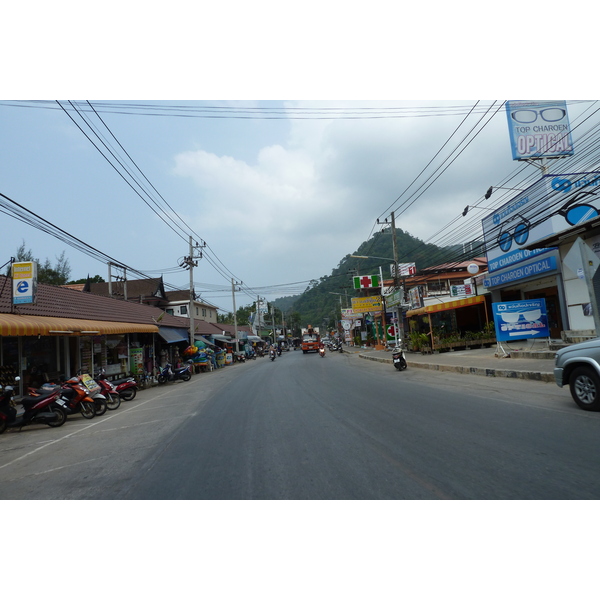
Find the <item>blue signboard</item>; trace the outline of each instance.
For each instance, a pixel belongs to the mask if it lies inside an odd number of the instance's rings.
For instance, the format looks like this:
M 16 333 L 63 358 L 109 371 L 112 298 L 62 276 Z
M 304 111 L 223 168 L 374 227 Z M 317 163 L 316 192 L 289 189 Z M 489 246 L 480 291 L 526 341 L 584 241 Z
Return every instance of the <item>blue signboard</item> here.
M 488 277 L 484 279 L 484 287 L 491 288 L 507 284 L 518 280 L 530 277 L 543 275 L 555 272 L 557 269 L 557 260 L 555 256 L 547 256 L 547 257 L 497 274 L 495 273 L 488 274 Z
M 545 299 L 528 300 L 493 303 L 492 304 L 497 341 L 507 341 L 527 338 L 532 339 L 550 337 Z

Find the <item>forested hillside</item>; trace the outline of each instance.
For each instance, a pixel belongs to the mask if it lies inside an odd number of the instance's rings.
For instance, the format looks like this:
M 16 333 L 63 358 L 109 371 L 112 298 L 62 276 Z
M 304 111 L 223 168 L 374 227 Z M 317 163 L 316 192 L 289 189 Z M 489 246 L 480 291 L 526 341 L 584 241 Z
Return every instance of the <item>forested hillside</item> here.
M 330 275 L 314 281 L 302 295 L 279 298 L 274 303 L 276 307 L 287 313 L 293 312 L 300 313 L 302 325 L 311 324 L 318 326 L 332 326 L 336 319 L 340 319 L 340 307 L 351 307 L 350 298 L 355 295 L 351 280 L 354 274 L 366 275 L 377 274 L 381 265 L 384 278 L 390 277 L 390 266 L 393 262 L 393 254 L 392 231 L 388 230 L 376 233 L 369 241 L 363 243 L 359 248 L 344 257 Z M 416 263 L 417 270 L 456 259 L 460 249 L 455 246 L 444 248 L 426 243 L 397 228 L 398 263 Z M 368 256 L 382 257 L 385 259 L 354 259 L 350 254 Z

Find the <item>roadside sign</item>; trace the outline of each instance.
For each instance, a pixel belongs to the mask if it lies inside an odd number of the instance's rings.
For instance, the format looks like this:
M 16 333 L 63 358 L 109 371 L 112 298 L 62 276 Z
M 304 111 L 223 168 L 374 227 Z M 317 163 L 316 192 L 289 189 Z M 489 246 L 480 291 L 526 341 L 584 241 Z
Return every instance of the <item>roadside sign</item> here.
M 492 304 L 497 341 L 508 341 L 526 338 L 530 339 L 550 337 L 545 300 L 539 299 L 493 303 Z
M 356 312 L 375 312 L 381 310 L 382 306 L 382 300 L 381 296 L 371 296 L 369 297 L 365 297 L 353 298 L 351 299 L 353 311 Z

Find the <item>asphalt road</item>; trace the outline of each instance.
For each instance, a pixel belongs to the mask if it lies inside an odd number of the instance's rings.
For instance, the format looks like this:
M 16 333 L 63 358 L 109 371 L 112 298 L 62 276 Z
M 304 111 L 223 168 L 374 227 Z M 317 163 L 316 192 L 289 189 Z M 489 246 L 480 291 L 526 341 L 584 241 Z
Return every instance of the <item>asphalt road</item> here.
M 565 391 L 544 382 L 498 379 L 409 369 L 398 373 L 389 365 L 366 361 L 349 354 L 308 355 L 289 351 L 273 363 L 265 358 L 195 377 L 191 380 L 140 392 L 135 400 L 89 422 L 77 416 L 58 429 L 39 426 L 0 435 L 0 499 L 595 499 L 600 498 L 600 415 L 579 410 Z

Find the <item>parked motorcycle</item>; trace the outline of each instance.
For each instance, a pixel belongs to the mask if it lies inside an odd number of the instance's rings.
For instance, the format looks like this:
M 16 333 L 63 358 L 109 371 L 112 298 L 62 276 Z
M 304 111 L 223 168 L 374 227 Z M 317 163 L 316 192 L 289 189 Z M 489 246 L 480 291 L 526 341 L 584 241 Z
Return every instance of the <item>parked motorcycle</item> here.
M 14 386 L 5 386 L 0 393 L 0 435 L 8 428 L 21 428 L 27 425 L 40 423 L 55 427 L 63 425 L 67 418 L 67 414 L 63 406 L 67 403 L 60 397 L 61 391 L 60 386 L 52 386 L 44 390 L 40 395 L 24 397 L 21 401 L 23 410 L 20 414 L 13 402 Z M 18 376 L 15 381 L 21 381 Z
M 133 400 L 136 396 L 138 388 L 137 381 L 132 377 L 128 377 L 111 381 L 116 390 L 124 401 L 129 401 Z
M 407 363 L 405 357 L 404 352 L 401 346 L 396 346 L 392 351 L 392 359 L 394 367 L 399 371 L 403 370 L 407 368 Z
M 92 419 L 97 415 L 95 400 L 92 398 L 88 389 L 83 383 L 80 376 L 74 376 L 62 384 L 61 394 L 61 398 L 66 401 L 65 411 L 69 414 L 74 414 L 80 412 L 85 419 Z M 105 399 L 104 403 L 106 407 Z
M 95 375 L 95 380 L 102 390 L 102 395 L 105 396 L 108 410 L 115 410 L 120 407 L 122 398 L 112 383 L 106 379 L 104 373 L 105 373 L 104 368 Z
M 171 364 L 167 363 L 165 367 L 161 370 L 158 376 L 158 383 L 162 385 L 170 381 L 180 380 L 187 381 L 191 380 L 191 370 L 190 372 L 191 365 L 186 366 L 175 369 L 172 368 Z

